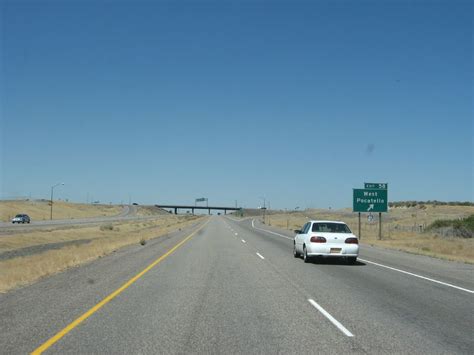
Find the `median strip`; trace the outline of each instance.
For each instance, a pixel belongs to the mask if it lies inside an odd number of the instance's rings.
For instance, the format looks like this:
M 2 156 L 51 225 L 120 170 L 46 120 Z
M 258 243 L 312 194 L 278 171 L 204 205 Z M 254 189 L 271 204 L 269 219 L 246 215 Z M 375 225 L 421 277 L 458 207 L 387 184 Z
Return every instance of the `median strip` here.
M 109 223 L 92 227 L 76 226 L 66 230 L 36 231 L 31 231 L 0 238 L 0 250 L 5 250 L 0 256 L 0 293 L 35 282 L 41 278 L 55 274 L 68 268 L 80 265 L 111 253 L 129 245 L 140 244 L 145 241 L 162 237 L 181 228 L 186 228 L 196 223 L 198 217 L 186 216 L 178 217 L 166 216 L 156 217 L 154 221 L 145 222 L 141 221 L 114 223 Z

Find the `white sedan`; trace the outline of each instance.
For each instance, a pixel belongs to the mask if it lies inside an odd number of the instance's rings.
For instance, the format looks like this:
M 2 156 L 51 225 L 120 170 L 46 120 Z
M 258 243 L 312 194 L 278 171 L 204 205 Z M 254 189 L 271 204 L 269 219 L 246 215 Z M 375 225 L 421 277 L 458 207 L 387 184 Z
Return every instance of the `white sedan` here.
M 345 258 L 349 263 L 353 264 L 356 262 L 359 252 L 358 238 L 353 234 L 349 228 L 344 222 L 336 221 L 320 221 L 316 220 L 307 222 L 300 230 L 295 230 L 296 235 L 294 239 L 294 248 L 293 252 L 295 257 L 302 255 L 305 262 L 309 262 L 312 258 L 319 257 L 330 257 Z

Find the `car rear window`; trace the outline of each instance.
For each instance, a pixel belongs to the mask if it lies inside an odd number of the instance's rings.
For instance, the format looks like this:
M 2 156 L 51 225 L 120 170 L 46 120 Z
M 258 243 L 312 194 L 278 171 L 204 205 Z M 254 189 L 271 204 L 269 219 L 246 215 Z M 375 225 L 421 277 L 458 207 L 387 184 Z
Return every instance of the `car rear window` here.
M 342 223 L 314 223 L 312 227 L 312 231 L 315 232 L 336 233 L 351 233 L 351 232 L 347 225 Z

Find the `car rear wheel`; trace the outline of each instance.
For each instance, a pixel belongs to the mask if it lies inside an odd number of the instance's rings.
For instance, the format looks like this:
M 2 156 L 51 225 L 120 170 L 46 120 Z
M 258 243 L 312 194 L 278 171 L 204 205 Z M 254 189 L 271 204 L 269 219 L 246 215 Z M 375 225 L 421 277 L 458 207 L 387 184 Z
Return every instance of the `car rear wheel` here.
M 296 249 L 296 245 L 294 242 L 293 254 L 295 258 L 298 258 L 300 256 Z
M 309 263 L 310 262 L 310 258 L 307 254 L 307 251 L 306 246 L 303 246 L 303 259 L 305 263 Z

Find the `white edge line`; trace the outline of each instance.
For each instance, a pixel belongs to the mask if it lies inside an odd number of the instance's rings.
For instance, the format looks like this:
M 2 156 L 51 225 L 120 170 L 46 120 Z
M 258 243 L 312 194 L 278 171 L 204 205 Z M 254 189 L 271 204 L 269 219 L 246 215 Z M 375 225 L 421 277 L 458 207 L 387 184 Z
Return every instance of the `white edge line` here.
M 261 254 L 257 252 L 256 254 L 263 260 L 265 259 Z
M 240 240 L 244 243 L 246 243 L 246 241 L 242 239 Z
M 308 299 L 309 303 L 312 305 L 328 319 L 340 330 L 347 336 L 349 337 L 353 337 L 354 335 L 348 330 L 338 321 L 333 317 L 323 308 L 317 303 L 312 299 Z
M 446 286 L 450 287 L 467 292 L 473 294 L 474 290 L 471 290 L 440 281 L 423 276 L 409 272 L 392 267 L 381 264 L 367 260 L 359 258 L 361 261 L 375 265 L 395 271 L 426 280 Z
M 252 220 L 252 227 L 255 229 L 262 231 L 279 236 L 290 240 L 292 240 L 294 239 L 287 236 L 274 232 L 267 230 L 259 228 L 254 226 L 254 220 Z

